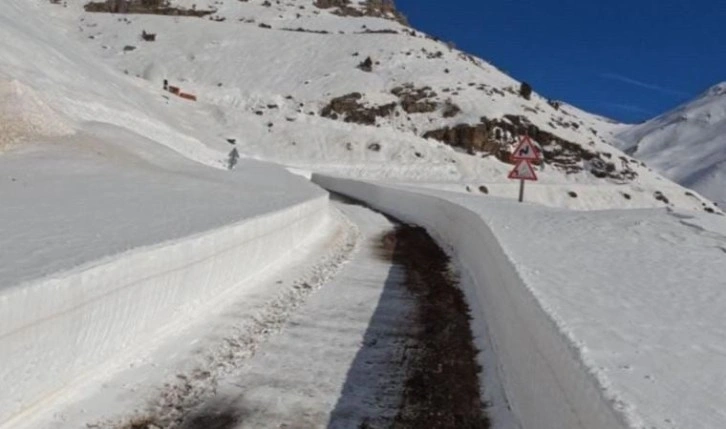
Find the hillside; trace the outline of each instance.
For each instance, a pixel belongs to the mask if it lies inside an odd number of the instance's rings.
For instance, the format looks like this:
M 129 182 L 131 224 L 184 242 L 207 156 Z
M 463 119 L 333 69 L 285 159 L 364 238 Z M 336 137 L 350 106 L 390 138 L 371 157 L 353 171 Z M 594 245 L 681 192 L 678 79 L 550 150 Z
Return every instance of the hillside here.
M 575 200 L 564 203 L 571 208 L 656 207 L 666 205 L 711 210 L 710 203 L 671 184 L 611 146 L 615 134 L 625 126 L 557 101 L 542 97 L 481 59 L 475 58 L 408 26 L 390 2 L 298 1 L 205 1 L 175 0 L 162 9 L 130 7 L 131 14 L 113 13 L 115 3 L 70 0 L 61 5 L 48 5 L 48 12 L 68 35 L 134 83 L 178 119 L 177 111 L 196 111 L 193 121 L 186 115 L 176 121 L 180 129 L 216 148 L 236 148 L 245 157 L 268 160 L 295 168 L 358 177 L 424 182 L 508 185 L 509 154 L 520 135 L 530 134 L 544 149 L 545 165 L 539 176 L 549 191 L 539 201 L 547 204 L 554 185 L 564 197 L 576 186 L 580 195 L 606 196 L 601 202 L 584 206 Z M 198 98 L 196 104 L 162 91 L 163 80 Z
M 644 161 L 661 173 L 684 186 L 691 188 L 720 203 L 726 203 L 726 153 L 723 149 L 726 145 L 726 82 L 713 87 L 697 98 L 673 110 L 647 122 L 629 129 L 618 136 L 623 140 L 618 145 L 628 153 Z

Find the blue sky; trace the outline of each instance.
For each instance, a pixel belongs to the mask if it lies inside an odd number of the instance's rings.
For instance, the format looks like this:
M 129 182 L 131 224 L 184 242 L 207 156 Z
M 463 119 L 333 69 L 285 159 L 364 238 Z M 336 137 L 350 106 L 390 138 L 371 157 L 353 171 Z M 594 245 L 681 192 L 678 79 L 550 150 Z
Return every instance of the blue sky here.
M 709 87 L 726 79 L 726 3 L 722 0 L 499 0 L 396 0 L 397 7 L 407 16 L 414 27 L 445 40 L 454 42 L 458 48 L 483 58 L 519 80 L 527 81 L 542 95 L 567 101 L 584 109 L 626 122 L 637 122 L 654 117 L 696 96 Z

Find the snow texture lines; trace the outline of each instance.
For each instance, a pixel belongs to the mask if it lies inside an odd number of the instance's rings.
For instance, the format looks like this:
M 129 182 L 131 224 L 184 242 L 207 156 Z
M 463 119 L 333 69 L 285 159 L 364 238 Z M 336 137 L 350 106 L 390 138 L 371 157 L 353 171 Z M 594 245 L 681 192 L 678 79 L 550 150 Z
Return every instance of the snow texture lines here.
M 239 410 L 223 409 L 216 405 L 199 406 L 215 395 L 221 379 L 235 372 L 256 354 L 261 345 L 280 332 L 294 312 L 305 303 L 308 298 L 338 272 L 355 250 L 360 234 L 357 227 L 336 210 L 332 209 L 336 227 L 335 233 L 326 244 L 327 254 L 289 287 L 282 290 L 257 311 L 234 326 L 223 327 L 225 334 L 217 343 L 205 349 L 203 355 L 194 357 L 201 364 L 187 373 L 180 373 L 159 388 L 155 398 L 151 399 L 146 410 L 130 417 L 113 422 L 108 421 L 89 425 L 89 427 L 130 429 L 155 427 L 168 429 L 181 428 L 225 428 L 224 423 L 235 421 L 241 417 Z

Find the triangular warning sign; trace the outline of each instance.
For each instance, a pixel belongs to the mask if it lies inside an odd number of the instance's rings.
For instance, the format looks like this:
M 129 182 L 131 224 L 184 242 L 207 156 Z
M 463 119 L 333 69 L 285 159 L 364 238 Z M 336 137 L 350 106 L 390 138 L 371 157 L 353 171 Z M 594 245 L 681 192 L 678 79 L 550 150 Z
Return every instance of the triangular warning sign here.
M 536 181 L 538 180 L 534 167 L 528 161 L 524 160 L 520 160 L 509 174 L 508 179 L 514 179 Z
M 541 155 L 540 151 L 534 144 L 528 136 L 523 136 L 520 142 L 513 153 L 511 158 L 515 161 L 523 160 L 528 161 L 536 161 L 540 160 Z

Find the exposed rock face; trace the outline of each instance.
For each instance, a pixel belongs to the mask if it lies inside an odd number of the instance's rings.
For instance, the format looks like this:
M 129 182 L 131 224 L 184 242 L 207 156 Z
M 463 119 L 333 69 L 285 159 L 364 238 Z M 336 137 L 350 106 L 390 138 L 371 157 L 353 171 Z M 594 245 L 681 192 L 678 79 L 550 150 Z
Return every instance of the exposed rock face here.
M 444 105 L 444 110 L 443 108 L 442 114 L 444 118 L 451 118 L 456 116 L 461 112 L 461 108 L 450 100 L 447 100 Z
M 324 9 L 333 8 L 333 7 L 340 8 L 349 7 L 350 0 L 316 0 L 314 4 L 316 7 Z
M 351 6 L 350 0 L 315 0 L 314 6 L 324 9 L 336 8 L 333 13 L 342 16 L 351 16 L 356 17 L 369 16 L 395 20 L 403 25 L 409 25 L 405 16 L 398 11 L 395 6 L 393 0 L 366 0 L 363 4 L 363 9 Z
M 607 178 L 619 181 L 629 181 L 637 177 L 637 173 L 631 169 L 629 164 L 636 161 L 622 157 L 620 169 L 610 159 L 613 155 L 590 151 L 575 143 L 563 139 L 543 130 L 529 122 L 525 116 L 505 115 L 505 119 L 493 119 L 481 118 L 481 123 L 472 125 L 463 124 L 430 131 L 424 134 L 423 138 L 430 138 L 441 141 L 455 147 L 459 147 L 471 152 L 486 152 L 494 155 L 503 162 L 510 162 L 510 145 L 520 136 L 528 135 L 542 146 L 544 162 L 569 174 L 577 173 L 586 169 L 598 178 Z M 515 137 L 507 142 L 506 135 Z
M 90 12 L 141 14 L 176 15 L 177 16 L 194 16 L 201 17 L 215 13 L 215 10 L 194 10 L 178 8 L 170 6 L 168 0 L 106 0 L 87 3 L 84 7 L 85 11 Z
M 519 92 L 521 96 L 527 100 L 530 100 L 533 90 L 531 86 L 531 85 L 526 82 L 522 82 L 520 87 L 520 91 Z
M 391 93 L 399 98 L 399 103 L 394 102 L 378 106 L 368 106 L 361 102 L 363 94 L 356 92 L 332 99 L 320 112 L 321 116 L 336 120 L 341 119 L 345 121 L 367 125 L 375 125 L 377 117 L 385 117 L 391 115 L 399 105 L 403 111 L 409 114 L 420 114 L 434 112 L 441 107 L 441 114 L 447 118 L 453 117 L 462 112 L 460 108 L 450 100 L 442 103 L 436 100 L 437 94 L 429 87 L 416 88 L 411 83 L 392 89 Z
M 435 101 L 431 100 L 438 95 L 429 87 L 415 88 L 414 85 L 409 83 L 402 86 L 394 88 L 391 93 L 399 98 L 403 109 L 407 113 L 411 114 L 416 113 L 427 113 L 435 111 L 438 105 Z
M 356 123 L 364 125 L 375 125 L 377 118 L 389 116 L 396 109 L 396 103 L 392 103 L 380 106 L 367 106 L 361 103 L 362 98 L 362 94 L 358 93 L 353 93 L 335 98 L 321 110 L 321 116 L 333 119 L 337 119 L 342 118 L 345 122 Z
M 507 149 L 507 145 L 500 142 L 494 138 L 494 126 L 492 122 L 472 125 L 464 124 L 460 124 L 453 127 L 447 127 L 426 132 L 422 137 L 434 139 L 455 147 L 459 147 L 465 149 L 470 152 L 485 152 L 493 154 L 499 159 L 505 161 L 509 159 L 509 153 Z

